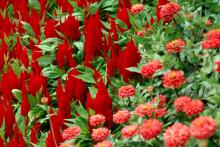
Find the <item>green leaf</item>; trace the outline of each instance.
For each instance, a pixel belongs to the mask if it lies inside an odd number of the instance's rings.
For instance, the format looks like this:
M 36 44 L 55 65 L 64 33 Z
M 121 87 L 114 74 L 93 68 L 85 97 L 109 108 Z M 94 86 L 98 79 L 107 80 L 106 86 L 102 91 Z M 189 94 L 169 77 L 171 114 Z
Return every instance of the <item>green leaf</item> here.
M 35 9 L 40 10 L 40 2 L 39 4 L 38 0 L 28 0 L 29 4 L 29 6 L 30 6 Z
M 88 87 L 90 93 L 93 99 L 96 97 L 96 94 L 98 90 L 96 89 L 98 88 L 92 87 Z
M 61 40 L 55 37 L 56 38 L 48 38 L 42 41 L 40 44 L 45 44 L 50 43 L 61 42 Z
M 43 75 L 48 78 L 55 79 L 61 77 L 63 73 L 62 72 L 58 67 L 54 66 L 49 66 L 51 67 L 47 67 L 42 70 Z
M 17 124 L 18 127 L 20 132 L 24 135 L 26 126 L 25 125 L 25 117 L 21 115 L 21 108 L 19 108 L 15 115 L 15 117 Z
M 94 78 L 90 76 L 85 74 L 80 74 L 82 75 L 74 76 L 77 78 L 82 80 L 87 83 L 95 83 L 95 82 Z
M 52 63 L 54 59 L 54 57 L 50 56 L 43 56 L 38 59 L 38 63 L 42 66 L 44 66 L 48 65 Z
M 17 89 L 13 89 L 12 92 L 13 95 L 20 103 L 22 99 L 22 94 L 21 90 Z
M 126 70 L 133 72 L 140 73 L 140 69 L 136 67 L 130 67 L 125 69 L 128 69 Z
M 50 46 L 46 45 L 35 45 L 43 51 L 51 52 L 52 50 Z
M 11 63 L 11 66 L 13 70 L 18 77 L 20 76 L 21 70 L 20 65 L 18 60 L 13 60 L 13 63 Z

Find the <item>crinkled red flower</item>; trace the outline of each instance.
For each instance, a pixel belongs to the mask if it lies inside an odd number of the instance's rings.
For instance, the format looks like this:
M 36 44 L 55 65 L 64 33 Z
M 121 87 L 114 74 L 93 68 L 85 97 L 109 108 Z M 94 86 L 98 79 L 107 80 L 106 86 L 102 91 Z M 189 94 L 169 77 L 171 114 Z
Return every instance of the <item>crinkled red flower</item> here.
M 157 101 L 157 106 L 158 108 L 162 108 L 166 103 L 166 98 L 167 100 L 166 96 L 162 95 L 157 96 L 159 97 L 155 97 L 153 98 L 151 103 L 155 104 Z
M 91 116 L 89 120 L 90 125 L 95 127 L 98 126 L 99 126 L 105 122 L 105 116 L 101 114 L 98 114 Z
M 189 139 L 190 136 L 189 129 L 188 127 L 181 123 L 175 123 L 175 124 L 166 129 L 164 133 L 163 132 L 163 137 L 166 147 L 177 147 L 184 146 Z
M 201 116 L 199 117 L 194 119 L 191 124 L 190 127 L 190 132 L 191 136 L 197 139 L 205 139 L 211 137 L 215 132 L 217 128 L 217 124 L 215 120 L 213 118 L 205 116 Z
M 129 86 L 123 86 L 119 88 L 118 93 L 119 98 L 126 98 L 130 97 L 134 95 L 136 90 L 135 89 L 132 85 L 127 85 Z
M 138 14 L 142 12 L 143 10 L 144 12 L 144 8 L 145 9 L 143 4 L 136 4 L 132 6 L 131 9 L 131 13 L 134 14 Z
M 119 124 L 121 124 L 127 122 L 130 118 L 130 112 L 128 110 L 124 109 L 125 110 L 121 110 L 117 112 L 117 113 L 113 115 L 113 119 L 114 123 Z
M 163 68 L 162 63 L 158 60 L 154 60 L 149 62 L 141 68 L 140 71 L 143 76 L 147 78 L 151 78 L 154 73 L 158 70 Z
M 220 73 L 220 60 L 218 61 L 215 62 L 215 63 L 217 66 L 216 71 Z
M 208 39 L 207 38 L 204 42 L 203 40 L 202 47 L 204 49 L 212 49 L 220 47 L 220 39 L 216 38 L 212 38 Z
M 155 119 L 148 119 L 150 120 L 145 120 L 140 127 L 140 132 L 143 138 L 147 140 L 153 139 L 155 137 L 159 134 L 160 134 L 160 133 L 162 129 L 162 123 L 159 121 Z
M 110 132 L 107 128 L 103 127 L 99 127 L 101 128 L 93 129 L 92 134 L 93 135 L 91 135 L 94 141 L 99 142 L 104 141 L 106 138 L 107 140 L 107 138 L 110 134 Z
M 72 126 L 68 128 L 63 131 L 62 136 L 64 140 L 69 140 L 74 138 L 79 135 L 81 130 L 80 131 L 80 127 L 76 126 Z
M 128 138 L 128 139 L 137 134 L 138 132 L 138 125 L 133 124 L 131 125 L 130 125 L 123 127 L 121 131 L 122 135 L 122 138 Z
M 98 142 L 95 146 L 94 144 L 94 147 L 113 147 L 113 145 L 110 141 L 106 140 L 104 141 L 103 141 L 99 143 Z
M 178 88 L 185 82 L 185 78 L 182 72 L 177 70 L 174 70 L 169 72 L 165 74 L 164 73 L 163 80 L 163 86 L 167 88 Z
M 169 22 L 173 19 L 175 14 L 180 10 L 180 6 L 178 4 L 174 3 L 168 3 L 166 4 L 161 6 L 161 8 L 159 14 L 159 18 L 163 20 L 164 22 L 165 23 Z
M 144 115 L 148 115 L 146 116 L 151 117 L 153 112 L 154 112 L 154 109 L 151 103 L 146 103 L 148 104 L 140 104 L 136 107 L 135 112 L 135 114 L 141 117 L 143 117 Z
M 212 38 L 219 39 L 220 41 L 220 29 L 213 29 L 215 30 L 211 30 L 207 33 L 204 35 L 208 38 L 206 39 L 214 39 Z
M 183 110 L 184 106 L 188 104 L 189 102 L 190 104 L 191 98 L 186 96 L 182 96 L 178 98 L 174 101 L 174 105 L 175 107 L 177 112 L 179 112 Z
M 184 40 L 180 39 L 177 39 L 173 40 L 167 43 L 166 46 L 166 51 L 170 54 L 174 53 L 178 53 L 182 51 L 183 47 L 185 47 L 186 43 Z
M 158 108 L 154 110 L 155 118 L 160 118 L 166 114 L 167 114 L 167 112 L 166 108 Z
M 189 116 L 198 114 L 203 111 L 204 104 L 203 103 L 201 100 L 191 100 L 190 102 L 185 105 L 183 111 Z

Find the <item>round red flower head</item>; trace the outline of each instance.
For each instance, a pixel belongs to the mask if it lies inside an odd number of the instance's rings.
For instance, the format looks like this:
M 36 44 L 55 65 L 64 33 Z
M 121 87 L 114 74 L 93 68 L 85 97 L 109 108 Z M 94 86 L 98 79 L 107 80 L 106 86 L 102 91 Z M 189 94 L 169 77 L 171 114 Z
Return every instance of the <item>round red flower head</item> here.
M 132 6 L 131 9 L 131 13 L 134 14 L 138 14 L 142 12 L 142 10 L 143 12 L 145 8 L 143 4 L 136 4 Z
M 212 38 L 219 39 L 220 41 L 220 29 L 215 29 L 213 30 L 212 30 L 205 34 L 205 35 L 207 38 L 208 39 L 214 39 Z
M 174 101 L 174 105 L 175 107 L 177 112 L 179 112 L 183 110 L 184 106 L 188 104 L 189 102 L 190 104 L 191 98 L 186 96 L 182 96 L 178 98 Z
M 166 46 L 166 51 L 170 54 L 174 53 L 178 53 L 182 51 L 183 47 L 185 47 L 186 44 L 184 40 L 180 39 L 177 39 L 173 40 L 167 43 Z
M 173 88 L 171 89 L 178 88 L 185 82 L 185 78 L 182 72 L 177 70 L 174 70 L 169 72 L 165 74 L 164 75 L 162 79 L 164 80 L 162 82 L 164 87 L 169 88 Z
M 197 139 L 205 139 L 211 137 L 215 132 L 217 128 L 217 124 L 215 120 L 213 118 L 204 116 L 200 116 L 200 117 L 194 119 L 191 124 L 190 127 L 190 132 L 191 136 Z
M 92 135 L 93 140 L 97 141 L 95 142 L 100 142 L 106 140 L 109 135 L 110 135 L 110 132 L 107 128 L 103 127 L 99 127 L 101 128 L 93 129 L 92 133 L 91 137 Z
M 169 22 L 173 19 L 175 14 L 180 10 L 180 6 L 178 4 L 174 3 L 168 3 L 166 4 L 161 6 L 161 8 L 159 12 L 159 18 L 163 20 L 165 24 L 166 23 Z
M 151 78 L 156 71 L 163 68 L 162 63 L 158 60 L 154 60 L 147 63 L 147 64 L 142 67 L 141 67 L 140 71 L 142 76 L 146 77 L 147 78 Z
M 123 127 L 121 131 L 122 135 L 122 138 L 128 138 L 128 139 L 137 134 L 138 132 L 138 125 L 133 124 L 131 125 L 130 125 Z
M 207 40 L 203 41 L 202 46 L 203 49 L 212 49 L 220 47 L 220 39 L 214 38 L 210 38 L 212 39 L 205 39 Z
M 124 109 L 125 110 L 121 110 L 117 112 L 117 113 L 113 115 L 113 119 L 114 123 L 118 124 L 122 124 L 126 122 L 130 119 L 130 112 L 128 110 Z
M 155 104 L 156 102 L 157 101 L 158 101 L 157 107 L 160 108 L 161 108 L 166 105 L 166 98 L 167 100 L 166 96 L 162 95 L 157 96 L 159 97 L 155 97 L 153 98 L 151 103 Z M 157 100 L 157 99 L 158 99 L 159 100 Z
M 151 117 L 153 112 L 154 112 L 154 109 L 151 103 L 146 103 L 148 104 L 140 104 L 136 107 L 135 112 L 135 114 L 141 117 L 143 117 L 144 115 L 148 115 L 146 116 Z
M 181 123 L 175 123 L 175 124 L 166 129 L 164 133 L 163 132 L 163 137 L 166 147 L 177 147 L 184 146 L 189 139 L 190 136 L 189 129 L 188 127 Z
M 134 95 L 136 90 L 135 89 L 132 85 L 127 85 L 129 86 L 123 86 L 119 88 L 118 93 L 119 98 L 126 98 L 130 97 Z
M 190 102 L 185 105 L 183 111 L 189 116 L 190 116 L 198 114 L 203 111 L 204 104 L 203 103 L 201 100 L 191 100 Z
M 96 115 L 91 116 L 89 120 L 91 126 L 95 126 L 93 127 L 99 126 L 105 122 L 105 116 L 100 114 L 96 114 Z
M 93 146 L 96 147 L 113 147 L 113 145 L 110 141 L 106 140 L 104 141 L 103 141 Z
M 73 125 L 75 126 L 72 126 L 68 128 L 63 131 L 62 136 L 64 140 L 69 140 L 74 138 L 79 135 L 81 130 L 80 131 L 80 127 Z
M 153 139 L 155 137 L 159 134 L 160 134 L 160 133 L 162 129 L 162 123 L 159 121 L 155 119 L 148 119 L 150 120 L 145 120 L 140 127 L 140 132 L 143 138 L 147 140 Z

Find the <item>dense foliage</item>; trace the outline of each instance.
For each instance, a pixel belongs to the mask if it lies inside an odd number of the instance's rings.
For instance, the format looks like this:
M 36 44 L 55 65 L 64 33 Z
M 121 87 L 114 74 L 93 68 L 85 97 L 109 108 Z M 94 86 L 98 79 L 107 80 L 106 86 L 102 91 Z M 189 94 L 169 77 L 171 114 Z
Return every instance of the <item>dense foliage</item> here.
M 0 5 L 0 96 L 0 146 L 17 147 L 33 146 L 62 147 L 71 146 L 88 147 L 92 146 L 99 147 L 132 147 L 157 146 L 178 147 L 182 146 L 199 147 L 218 147 L 220 143 L 220 74 L 220 2 L 216 0 L 1 0 Z

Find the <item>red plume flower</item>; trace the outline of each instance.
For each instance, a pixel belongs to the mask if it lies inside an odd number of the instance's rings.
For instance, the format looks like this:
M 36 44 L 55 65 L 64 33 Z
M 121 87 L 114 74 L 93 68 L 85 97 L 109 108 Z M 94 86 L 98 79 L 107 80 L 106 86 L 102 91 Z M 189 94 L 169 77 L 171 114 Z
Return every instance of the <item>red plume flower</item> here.
M 65 65 L 70 68 L 74 67 L 76 64 L 74 59 L 72 55 L 73 54 L 73 50 L 71 46 L 66 43 L 68 42 L 64 41 L 64 44 L 60 44 L 58 47 L 57 53 L 56 55 L 57 63 L 59 67 L 60 68 L 61 68 Z
M 125 5 L 121 6 L 123 7 L 119 7 L 117 14 L 118 19 L 119 19 L 127 25 L 127 28 L 122 28 L 120 25 L 119 28 L 121 32 L 127 31 L 126 30 L 131 28 L 130 17 L 129 19 L 128 11 Z
M 26 68 L 28 68 L 29 64 L 29 60 L 27 50 L 27 49 L 24 45 L 24 48 L 21 54 L 21 55 L 20 59 L 22 63 L 23 63 Z
M 137 74 L 129 71 L 125 68 L 134 67 L 136 67 L 138 63 L 139 63 L 141 58 L 140 53 L 139 53 L 137 48 L 134 44 L 133 40 L 131 38 L 130 42 L 128 42 L 126 46 L 124 51 L 120 54 L 119 59 L 119 64 L 118 62 L 119 69 L 119 73 L 123 78 L 124 81 L 128 81 L 128 80 L 133 78 L 133 77 L 137 78 Z
M 28 113 L 30 109 L 30 105 L 27 95 L 27 90 L 25 84 L 23 84 L 22 87 L 22 95 L 21 110 L 21 115 L 26 116 Z
M 47 21 L 46 24 L 44 31 L 44 33 L 46 37 L 47 38 L 51 38 L 59 36 L 58 35 L 56 32 L 56 26 L 55 28 L 56 22 L 56 21 L 52 19 L 51 19 Z
M 85 37 L 85 45 L 84 43 L 85 49 L 85 60 L 86 62 L 91 61 L 96 57 L 100 55 L 101 55 L 103 47 L 102 40 L 102 32 L 101 30 L 103 27 L 101 23 L 101 20 L 99 12 L 97 11 L 95 15 L 90 14 L 89 18 L 86 18 L 85 23 L 85 27 L 84 31 Z
M 28 89 L 31 94 L 35 96 L 37 95 L 37 92 L 41 91 L 39 90 L 45 91 L 46 85 L 46 78 L 39 74 L 32 73 L 30 76 L 28 84 Z
M 60 32 L 64 34 L 63 35 L 69 39 L 75 41 L 73 40 L 78 40 L 80 37 L 81 36 L 79 28 L 80 25 L 79 22 L 76 17 L 71 15 L 70 13 L 69 15 L 65 20 L 64 22 L 60 24 L 59 29 Z

